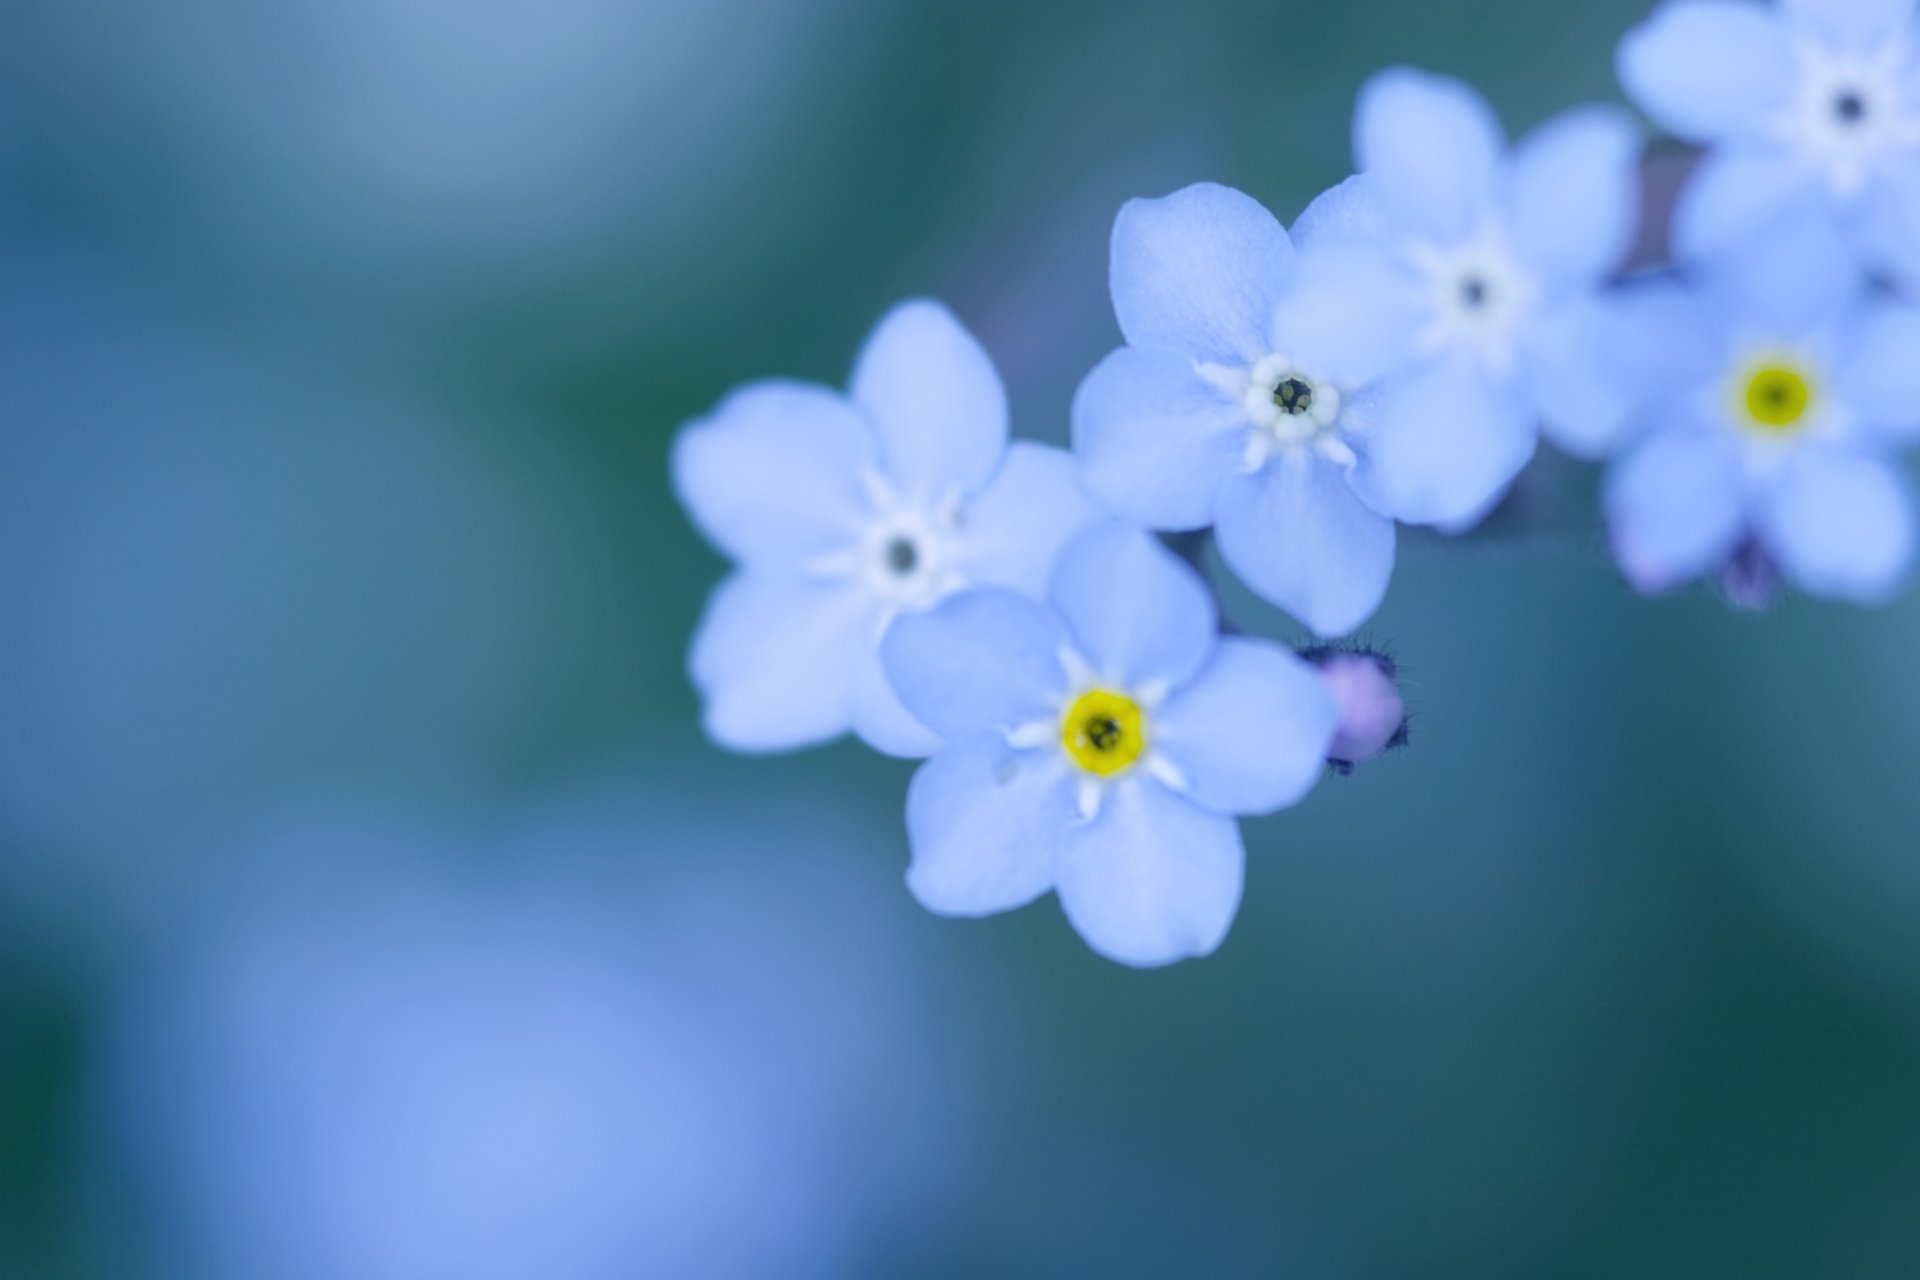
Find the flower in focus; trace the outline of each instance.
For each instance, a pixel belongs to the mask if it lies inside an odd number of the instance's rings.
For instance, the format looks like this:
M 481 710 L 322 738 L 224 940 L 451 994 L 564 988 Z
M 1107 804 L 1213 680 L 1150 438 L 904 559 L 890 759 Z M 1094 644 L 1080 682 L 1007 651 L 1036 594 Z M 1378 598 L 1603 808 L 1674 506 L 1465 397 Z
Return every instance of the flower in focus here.
M 1005 392 L 987 354 L 942 305 L 913 300 L 883 318 L 858 360 L 849 396 L 812 384 L 771 380 L 742 387 L 679 436 L 672 459 L 676 491 L 705 535 L 740 567 L 714 594 L 694 641 L 690 666 L 712 738 L 738 751 L 782 750 L 824 742 L 851 729 L 875 749 L 898 755 L 925 755 L 938 741 L 899 704 L 880 671 L 879 642 L 895 616 L 928 608 L 954 591 L 979 584 L 1038 594 L 1060 545 L 1094 516 L 1065 452 L 1030 443 L 1009 444 Z
M 1350 485 L 1364 412 L 1354 401 L 1358 388 L 1317 359 L 1319 332 L 1314 316 L 1285 304 L 1296 261 L 1285 229 L 1255 200 L 1231 188 L 1201 183 L 1159 200 L 1134 200 L 1122 209 L 1113 231 L 1111 288 L 1118 320 L 1129 345 L 1113 352 L 1081 385 L 1073 407 L 1074 444 L 1087 487 L 1114 510 L 1157 530 L 1177 532 L 1214 524 L 1221 554 L 1242 580 L 1323 636 L 1345 635 L 1370 617 L 1385 595 L 1394 562 L 1394 523 L 1366 506 Z
M 1883 602 L 1898 589 L 1911 561 L 1914 542 L 1912 499 L 1890 453 L 1920 435 L 1920 309 L 1858 288 L 1844 247 L 1823 222 L 1804 221 L 1777 229 L 1759 242 L 1745 273 L 1711 275 L 1696 294 L 1691 322 L 1666 334 L 1669 348 L 1696 352 L 1696 375 L 1684 392 L 1661 401 L 1647 416 L 1648 437 L 1616 464 L 1607 479 L 1606 505 L 1616 557 L 1629 580 L 1642 591 L 1659 592 L 1714 570 L 1732 574 L 1736 599 L 1763 600 L 1773 571 L 1810 593 L 1868 603 Z
M 1662 127 L 1685 140 L 1711 148 L 1676 211 L 1675 242 L 1683 258 L 1733 251 L 1783 216 L 1817 207 L 1833 218 L 1872 265 L 1920 276 L 1920 32 L 1915 29 L 1912 0 L 1782 0 L 1770 10 L 1755 4 L 1682 0 L 1667 5 L 1626 37 L 1619 50 L 1619 75 L 1628 95 Z
M 946 743 L 914 776 L 906 811 L 913 854 L 908 883 L 921 903 L 942 915 L 981 916 L 1020 907 L 1053 888 L 1072 924 L 1097 952 L 1128 965 L 1155 966 L 1214 951 L 1230 927 L 1241 894 L 1245 856 L 1235 815 L 1269 813 L 1301 800 L 1324 768 L 1340 713 L 1317 673 L 1289 652 L 1264 641 L 1217 637 L 1213 599 L 1191 569 L 1143 533 L 1108 523 L 1080 535 L 1060 556 L 1044 604 L 1004 591 L 972 591 L 895 625 L 884 646 L 887 670 L 906 705 Z
M 1500 124 L 1482 98 L 1458 81 L 1399 67 L 1378 74 L 1363 88 L 1354 125 L 1358 175 L 1319 198 L 1294 227 L 1301 265 L 1292 301 L 1331 376 L 1347 385 L 1373 382 L 1366 442 L 1353 481 L 1374 508 L 1400 520 L 1457 529 L 1478 522 L 1534 453 L 1539 426 L 1575 452 L 1595 452 L 1631 405 L 1631 397 L 1603 384 L 1594 367 L 1626 319 L 1599 289 L 1628 252 L 1636 218 L 1639 135 L 1625 114 L 1608 108 L 1577 109 L 1546 124 L 1509 152 Z

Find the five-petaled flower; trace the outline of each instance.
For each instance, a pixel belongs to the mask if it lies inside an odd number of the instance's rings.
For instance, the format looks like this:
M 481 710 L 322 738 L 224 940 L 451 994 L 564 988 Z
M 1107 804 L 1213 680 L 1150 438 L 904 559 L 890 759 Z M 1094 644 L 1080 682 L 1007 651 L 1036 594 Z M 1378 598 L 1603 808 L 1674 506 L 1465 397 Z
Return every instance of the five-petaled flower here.
M 1681 138 L 1710 148 L 1677 209 L 1675 239 L 1683 258 L 1734 252 L 1781 217 L 1819 208 L 1832 217 L 1869 264 L 1920 278 L 1920 30 L 1915 27 L 1913 0 L 1781 0 L 1770 9 L 1736 0 L 1675 0 L 1627 36 L 1619 50 L 1619 75 L 1630 97 L 1659 125 Z
M 1064 451 L 1029 443 L 1008 444 L 1008 412 L 1003 386 L 986 353 L 943 306 L 914 300 L 884 317 L 858 359 L 849 395 L 802 382 L 759 382 L 734 391 L 707 419 L 689 425 L 676 442 L 672 463 L 677 492 L 704 533 L 740 567 L 714 594 L 692 645 L 691 674 L 704 699 L 707 730 L 719 743 L 740 750 L 782 750 L 823 742 L 852 729 L 872 747 L 895 755 L 926 755 L 938 740 L 902 707 L 880 671 L 879 643 L 896 616 L 928 608 L 955 591 L 982 584 L 1038 593 L 1062 544 L 1096 516 Z
M 1044 604 L 1006 591 L 971 591 L 894 625 L 884 646 L 886 668 L 907 707 L 944 739 L 944 747 L 916 772 L 908 795 L 909 887 L 925 906 L 944 915 L 979 916 L 1013 909 L 1055 889 L 1072 924 L 1097 952 L 1130 965 L 1153 966 L 1212 952 L 1226 935 L 1241 896 L 1244 856 L 1236 815 L 1270 813 L 1300 800 L 1322 774 L 1341 714 L 1319 674 L 1291 653 L 1265 641 L 1218 637 L 1213 597 L 1193 571 L 1150 537 L 1116 523 L 1096 526 L 1075 539 L 1059 557 Z
M 1920 309 L 1861 289 L 1844 247 L 1824 221 L 1804 219 L 1780 225 L 1754 244 L 1754 257 L 1738 271 L 1709 273 L 1664 333 L 1662 346 L 1691 366 L 1692 376 L 1647 410 L 1644 440 L 1611 469 L 1605 500 L 1617 559 L 1630 581 L 1646 592 L 1663 590 L 1729 564 L 1744 570 L 1757 555 L 1805 591 L 1868 603 L 1884 602 L 1902 583 L 1914 550 L 1914 515 L 1908 487 L 1890 454 L 1920 434 Z

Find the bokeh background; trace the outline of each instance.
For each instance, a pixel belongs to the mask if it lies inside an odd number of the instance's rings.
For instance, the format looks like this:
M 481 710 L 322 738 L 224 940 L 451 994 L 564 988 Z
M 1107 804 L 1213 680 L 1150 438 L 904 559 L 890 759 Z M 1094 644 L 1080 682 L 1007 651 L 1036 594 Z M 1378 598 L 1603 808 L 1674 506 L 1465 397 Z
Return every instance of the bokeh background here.
M 1116 339 L 1105 295 L 1105 235 L 1119 203 L 1207 177 L 1249 189 L 1287 218 L 1347 171 L 1350 101 L 1371 69 L 1406 60 L 1473 79 L 1517 130 L 1581 100 L 1613 100 L 1611 49 L 1644 0 L 1186 0 L 1182 3 L 852 0 L 6 0 L 0 7 L 0 1277 L 216 1280 L 432 1280 L 1033 1275 L 1875 1280 L 1920 1275 L 1919 601 L 1872 613 L 1799 601 L 1740 617 L 1704 591 L 1649 604 L 1616 581 L 1597 530 L 1589 468 L 1545 462 L 1517 519 L 1461 543 L 1413 538 L 1375 631 L 1410 672 L 1414 747 L 1249 828 L 1248 898 L 1228 945 L 1212 960 L 1138 974 L 1092 957 L 1048 903 L 984 924 L 935 920 L 909 900 L 899 811 L 909 767 L 845 745 L 786 759 L 732 759 L 702 741 L 682 657 L 704 595 L 723 569 L 675 508 L 664 466 L 672 432 L 741 379 L 774 373 L 840 383 L 868 326 L 900 296 L 940 295 L 984 338 L 1010 383 L 1019 434 L 1061 441 L 1075 381 Z M 1287 620 L 1230 591 L 1240 622 L 1285 637 Z

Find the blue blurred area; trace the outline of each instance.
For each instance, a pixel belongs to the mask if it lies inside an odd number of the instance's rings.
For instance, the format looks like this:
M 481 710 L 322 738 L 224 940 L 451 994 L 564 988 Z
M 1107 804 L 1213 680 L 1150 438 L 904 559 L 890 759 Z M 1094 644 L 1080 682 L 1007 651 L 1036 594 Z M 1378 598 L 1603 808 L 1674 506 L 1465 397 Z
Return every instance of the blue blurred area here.
M 11 0 L 0 8 L 0 1277 L 95 1277 L 1263 1275 L 1306 1277 L 1902 1277 L 1920 1273 L 1920 817 L 1911 800 L 1920 608 L 1861 613 L 1797 601 L 1751 620 L 1704 596 L 1638 601 L 1607 565 L 1586 468 L 1543 467 L 1525 527 L 1461 543 L 1413 541 L 1377 629 L 1412 675 L 1414 747 L 1251 828 L 1247 905 L 1220 956 L 1160 974 L 1126 972 L 1089 956 L 1049 905 L 981 924 L 933 920 L 903 890 L 905 766 L 845 746 L 786 760 L 731 759 L 700 741 L 683 647 L 721 564 L 684 523 L 664 473 L 671 433 L 737 381 L 769 373 L 841 382 L 861 334 L 899 296 L 938 294 L 978 331 L 1006 373 L 1021 435 L 1061 440 L 1074 383 L 1115 340 L 1105 294 L 1106 231 L 1121 201 L 1206 177 L 1243 186 L 1289 217 L 1346 170 L 1351 96 L 1371 69 L 1405 59 L 1474 79 L 1519 129 L 1611 89 L 1611 45 L 1645 6 L 1481 0 L 881 3 L 877 0 L 258 0 Z M 1240 623 L 1289 638 L 1286 619 L 1229 590 Z

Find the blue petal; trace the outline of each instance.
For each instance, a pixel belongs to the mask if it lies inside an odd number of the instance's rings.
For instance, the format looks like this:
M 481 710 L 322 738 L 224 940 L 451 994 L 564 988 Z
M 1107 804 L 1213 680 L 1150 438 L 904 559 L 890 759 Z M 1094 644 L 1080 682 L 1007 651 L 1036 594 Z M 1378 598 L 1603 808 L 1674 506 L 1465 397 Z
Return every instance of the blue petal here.
M 1906 444 L 1920 437 L 1920 306 L 1891 300 L 1876 300 L 1866 306 L 1849 327 L 1840 347 L 1843 354 L 1835 375 L 1838 391 L 1872 436 L 1885 443 Z
M 1325 236 L 1301 256 L 1294 286 L 1274 312 L 1271 348 L 1286 353 L 1301 366 L 1346 388 L 1362 387 L 1405 363 L 1420 319 L 1420 286 L 1388 244 L 1354 242 Z
M 1219 550 L 1233 571 L 1258 594 L 1292 614 L 1322 638 L 1350 634 L 1375 612 L 1385 595 L 1395 559 L 1394 522 L 1370 509 L 1354 492 L 1345 468 L 1303 452 L 1287 451 L 1255 475 L 1236 474 L 1221 491 L 1217 532 Z
M 715 591 L 694 637 L 689 672 L 705 703 L 704 718 L 709 736 L 730 749 L 753 752 L 787 750 L 835 739 L 850 728 L 855 685 L 863 662 L 872 660 L 878 621 L 876 606 L 851 582 L 749 573 L 734 574 Z
M 1563 114 L 1521 140 L 1508 176 L 1507 202 L 1514 246 L 1522 258 L 1554 281 L 1579 284 L 1594 283 L 1620 265 L 1631 247 L 1640 205 L 1640 133 L 1627 113 L 1614 108 L 1590 107 Z
M 1865 282 L 1855 259 L 1832 220 L 1820 212 L 1811 211 L 1781 220 L 1738 249 L 1706 259 L 1700 281 L 1729 331 L 1796 337 L 1809 334 L 1837 321 L 1846 307 L 1857 300 Z
M 1525 341 L 1525 367 L 1529 388 L 1549 439 L 1577 457 L 1598 457 L 1617 450 L 1649 407 L 1715 376 L 1723 354 L 1709 314 L 1692 291 L 1668 282 L 1645 282 L 1597 295 L 1581 295 L 1546 310 L 1534 320 Z
M 1660 432 L 1614 467 L 1606 477 L 1605 504 L 1616 559 L 1628 580 L 1643 593 L 1664 591 L 1700 575 L 1724 562 L 1734 552 L 1746 530 L 1745 499 L 1738 446 L 1721 431 L 1684 429 Z
M 1379 196 L 1399 225 L 1448 242 L 1470 234 L 1491 203 L 1506 144 L 1500 124 L 1482 97 L 1462 82 L 1403 67 L 1379 72 L 1362 88 L 1355 124 L 1355 153 L 1358 166 L 1377 186 Z
M 852 543 L 865 523 L 868 503 L 859 475 L 877 459 L 870 425 L 843 397 L 826 388 L 797 383 L 772 381 L 747 385 L 728 396 L 710 417 L 690 423 L 675 441 L 671 463 L 676 493 L 704 534 L 729 557 L 742 562 L 772 566 L 796 566 Z
M 1207 361 L 1244 365 L 1261 357 L 1268 319 L 1293 263 L 1293 247 L 1277 219 L 1254 199 L 1228 187 L 1203 182 L 1159 199 L 1135 199 L 1123 206 L 1113 229 L 1111 249 L 1111 292 L 1121 330 L 1131 345 L 1172 348 Z
M 1535 452 L 1536 438 L 1533 421 L 1514 388 L 1494 382 L 1470 353 L 1458 352 L 1440 358 L 1380 386 L 1377 414 L 1355 475 L 1355 487 L 1374 509 L 1407 523 L 1444 524 L 1457 523 L 1489 505 L 1510 483 Z
M 1688 141 L 1705 142 L 1761 132 L 1788 102 L 1796 83 L 1796 69 L 1787 35 L 1775 17 L 1757 5 L 1736 0 L 1685 0 L 1667 5 L 1625 37 L 1618 50 L 1617 72 L 1628 97 L 1664 129 Z
M 1117 349 L 1089 374 L 1076 393 L 1072 409 L 1073 444 L 1087 488 L 1109 509 L 1152 529 L 1193 530 L 1211 523 L 1214 496 L 1222 480 L 1241 464 L 1249 425 L 1244 410 L 1198 376 L 1193 358 L 1171 349 Z
M 1036 598 L 1043 594 L 1058 554 L 1070 539 L 1103 516 L 1083 487 L 1074 457 L 1061 449 L 1028 442 L 1014 442 L 994 478 L 966 507 L 954 568 L 970 583 L 1010 588 Z
M 1342 716 L 1333 695 L 1317 671 L 1281 647 L 1258 639 L 1228 638 L 1221 641 L 1211 662 L 1192 683 L 1168 700 L 1154 717 L 1154 744 L 1184 775 L 1187 795 L 1205 808 L 1228 814 L 1266 814 L 1299 802 L 1321 777 Z
M 1860 252 L 1869 265 L 1893 274 L 1910 283 L 1920 281 L 1920 205 L 1920 165 L 1912 163 L 1883 172 L 1855 213 L 1851 230 Z
M 1734 142 L 1704 155 L 1682 188 L 1674 210 L 1672 240 L 1675 257 L 1686 262 L 1752 256 L 1752 244 L 1759 237 L 1791 217 L 1805 217 L 1821 208 L 1821 176 L 1791 151 L 1769 142 Z
M 1791 459 L 1761 508 L 1760 521 L 1764 541 L 1787 578 L 1806 591 L 1866 604 L 1885 603 L 1899 591 L 1911 567 L 1914 548 L 1912 498 L 1905 480 L 1883 459 L 1862 453 L 1815 447 L 1801 450 Z
M 860 354 L 852 380 L 852 398 L 866 410 L 878 428 L 888 476 L 903 494 L 934 501 L 952 492 L 971 492 L 993 475 L 1008 439 L 1008 407 L 1002 382 L 985 350 L 945 307 L 934 301 L 916 300 L 900 304 L 881 320 Z
M 1235 820 L 1203 809 L 1146 778 L 1133 777 L 1112 787 L 1096 820 L 1071 829 L 1059 847 L 1056 888 L 1069 921 L 1095 951 L 1117 962 L 1151 968 L 1213 952 L 1224 939 L 1239 905 L 1244 877 L 1244 851 Z
M 1781 11 L 1789 23 L 1815 37 L 1832 49 L 1857 54 L 1870 53 L 1890 39 L 1898 38 L 1914 20 L 1915 0 L 1780 0 Z
M 1082 534 L 1065 548 L 1057 564 L 1048 595 L 1064 617 L 1077 652 L 1093 665 L 1099 678 L 1131 689 L 1159 681 L 1176 688 L 1205 663 L 1215 643 L 1217 619 L 1214 597 L 1192 568 L 1148 535 L 1113 521 Z
M 1398 233 L 1377 190 L 1377 181 L 1358 173 L 1316 197 L 1294 223 L 1291 233 L 1296 250 L 1304 252 L 1315 246 L 1387 241 Z
M 1057 851 L 1078 819 L 1073 788 L 1057 754 L 1013 752 L 997 734 L 976 735 L 951 745 L 916 771 L 908 792 L 906 820 L 912 854 L 906 882 L 914 895 L 929 911 L 948 916 L 979 917 L 1024 906 L 1053 887 Z
M 981 731 L 1012 729 L 1037 719 L 1056 717 L 1068 690 L 1061 655 L 1066 636 L 1060 621 L 1045 606 L 1006 590 L 965 591 L 922 613 L 902 615 L 894 621 L 881 648 L 885 671 L 900 700 L 917 718 L 949 742 Z
M 879 753 L 900 758 L 920 759 L 931 755 L 941 747 L 942 737 L 913 715 L 900 700 L 887 676 L 878 645 L 868 644 L 856 666 L 853 690 L 852 726 L 854 733 L 868 746 Z

